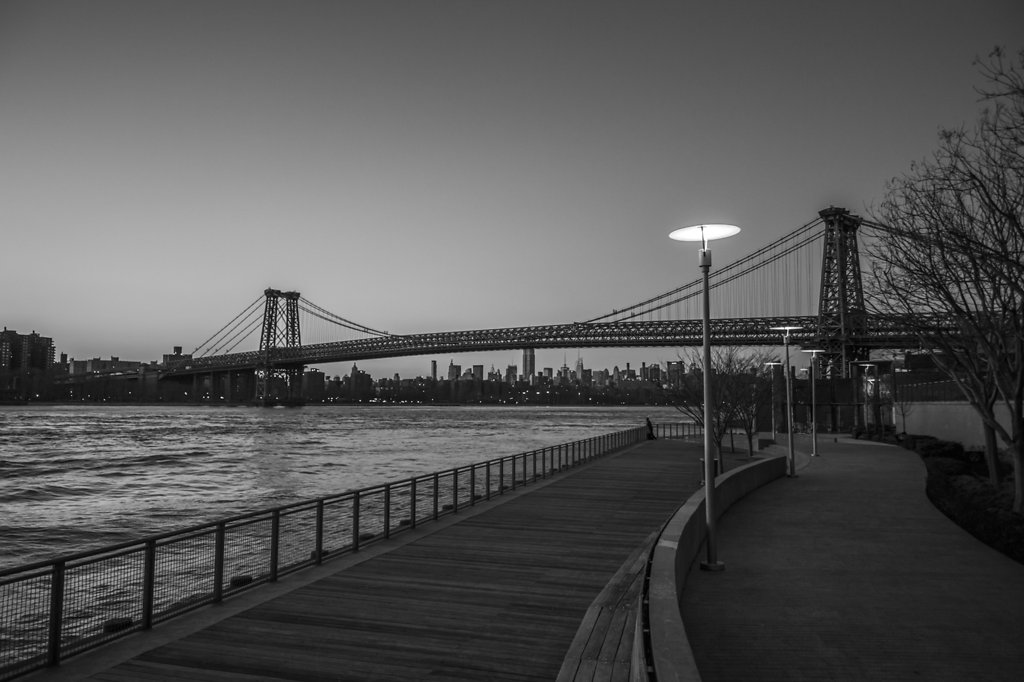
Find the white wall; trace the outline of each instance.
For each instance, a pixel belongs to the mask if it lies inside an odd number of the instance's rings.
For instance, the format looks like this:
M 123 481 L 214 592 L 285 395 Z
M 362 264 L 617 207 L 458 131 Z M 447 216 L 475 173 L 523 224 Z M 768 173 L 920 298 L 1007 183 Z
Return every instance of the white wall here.
M 928 402 L 926 403 L 912 403 L 906 418 L 906 432 L 912 434 L 929 435 L 945 440 L 961 442 L 967 450 L 984 450 L 984 437 L 981 418 L 972 406 L 965 402 Z M 996 412 L 999 422 L 1005 426 L 1009 426 L 1009 413 L 1004 405 L 997 405 Z M 902 425 L 902 419 L 897 415 L 898 423 Z M 1005 447 L 999 440 L 999 448 Z

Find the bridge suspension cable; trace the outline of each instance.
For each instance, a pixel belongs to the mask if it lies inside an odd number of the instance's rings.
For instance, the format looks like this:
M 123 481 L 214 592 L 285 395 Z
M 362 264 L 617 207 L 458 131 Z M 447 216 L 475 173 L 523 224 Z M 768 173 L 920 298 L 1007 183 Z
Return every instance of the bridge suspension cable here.
M 714 290 L 748 275 L 781 264 L 786 269 L 789 265 L 790 257 L 821 239 L 824 233 L 816 228 L 823 224 L 822 218 L 818 217 L 766 246 L 713 272 L 710 288 Z M 657 312 L 661 313 L 673 305 L 696 300 L 701 294 L 702 280 L 698 278 L 679 287 L 640 302 L 585 321 L 585 323 L 612 322 L 622 322 L 636 319 Z M 787 273 L 783 275 L 785 279 L 806 276 L 801 273 Z M 762 290 L 769 283 L 760 283 Z
M 300 305 L 300 310 L 319 319 L 348 329 L 354 331 L 374 336 L 386 337 L 391 336 L 390 332 L 377 330 L 349 320 L 333 313 L 313 303 L 307 299 L 300 297 L 299 301 Z
M 230 352 L 245 338 L 251 333 L 258 328 L 262 320 L 262 306 L 264 297 L 260 296 L 247 306 L 234 318 L 194 349 L 192 356 L 200 357 Z M 228 346 L 232 341 L 234 345 Z

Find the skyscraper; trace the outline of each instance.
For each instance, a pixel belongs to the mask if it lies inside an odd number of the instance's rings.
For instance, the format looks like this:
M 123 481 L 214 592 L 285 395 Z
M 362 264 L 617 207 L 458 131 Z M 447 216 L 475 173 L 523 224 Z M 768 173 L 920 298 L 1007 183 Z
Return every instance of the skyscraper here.
M 536 370 L 535 363 L 535 350 L 532 348 L 525 348 L 523 351 L 523 371 L 524 379 L 532 385 L 535 381 Z

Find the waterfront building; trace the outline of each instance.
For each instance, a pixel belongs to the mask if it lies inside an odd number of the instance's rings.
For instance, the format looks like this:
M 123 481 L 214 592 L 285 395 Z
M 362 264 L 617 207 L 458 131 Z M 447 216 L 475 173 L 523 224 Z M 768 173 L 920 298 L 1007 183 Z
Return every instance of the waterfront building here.
M 327 397 L 326 382 L 326 378 L 323 372 L 316 369 L 312 369 L 303 373 L 301 395 L 306 399 L 314 401 L 322 401 Z
M 456 365 L 452 359 L 449 366 L 448 375 L 449 381 L 457 381 L 461 377 L 462 371 L 461 365 Z
M 0 334 L 0 399 L 9 399 L 22 400 L 40 394 L 46 388 L 46 380 L 54 365 L 55 353 L 52 338 L 44 337 L 33 331 L 29 334 L 20 334 L 5 327 Z

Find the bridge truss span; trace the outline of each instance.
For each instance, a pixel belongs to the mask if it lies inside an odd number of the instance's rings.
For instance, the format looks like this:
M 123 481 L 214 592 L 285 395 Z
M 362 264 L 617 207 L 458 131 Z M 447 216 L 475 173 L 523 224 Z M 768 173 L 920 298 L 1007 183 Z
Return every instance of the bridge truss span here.
M 382 336 L 330 343 L 275 348 L 266 355 L 277 366 L 295 366 L 421 355 L 515 350 L 526 348 L 671 347 L 698 346 L 702 344 L 701 320 L 675 321 L 579 323 Z M 815 315 L 766 318 L 729 318 L 713 320 L 710 328 L 714 344 L 745 346 L 779 346 L 779 332 L 770 329 L 774 326 L 795 326 L 800 328 L 792 333 L 790 341 L 796 345 L 814 345 L 821 342 L 817 334 Z M 872 348 L 917 347 L 918 339 L 906 332 L 900 317 L 866 316 L 862 344 Z M 176 373 L 197 373 L 251 368 L 263 360 L 261 352 L 247 352 L 193 359 L 189 366 L 178 369 Z M 935 320 L 936 328 L 942 327 L 941 320 Z

